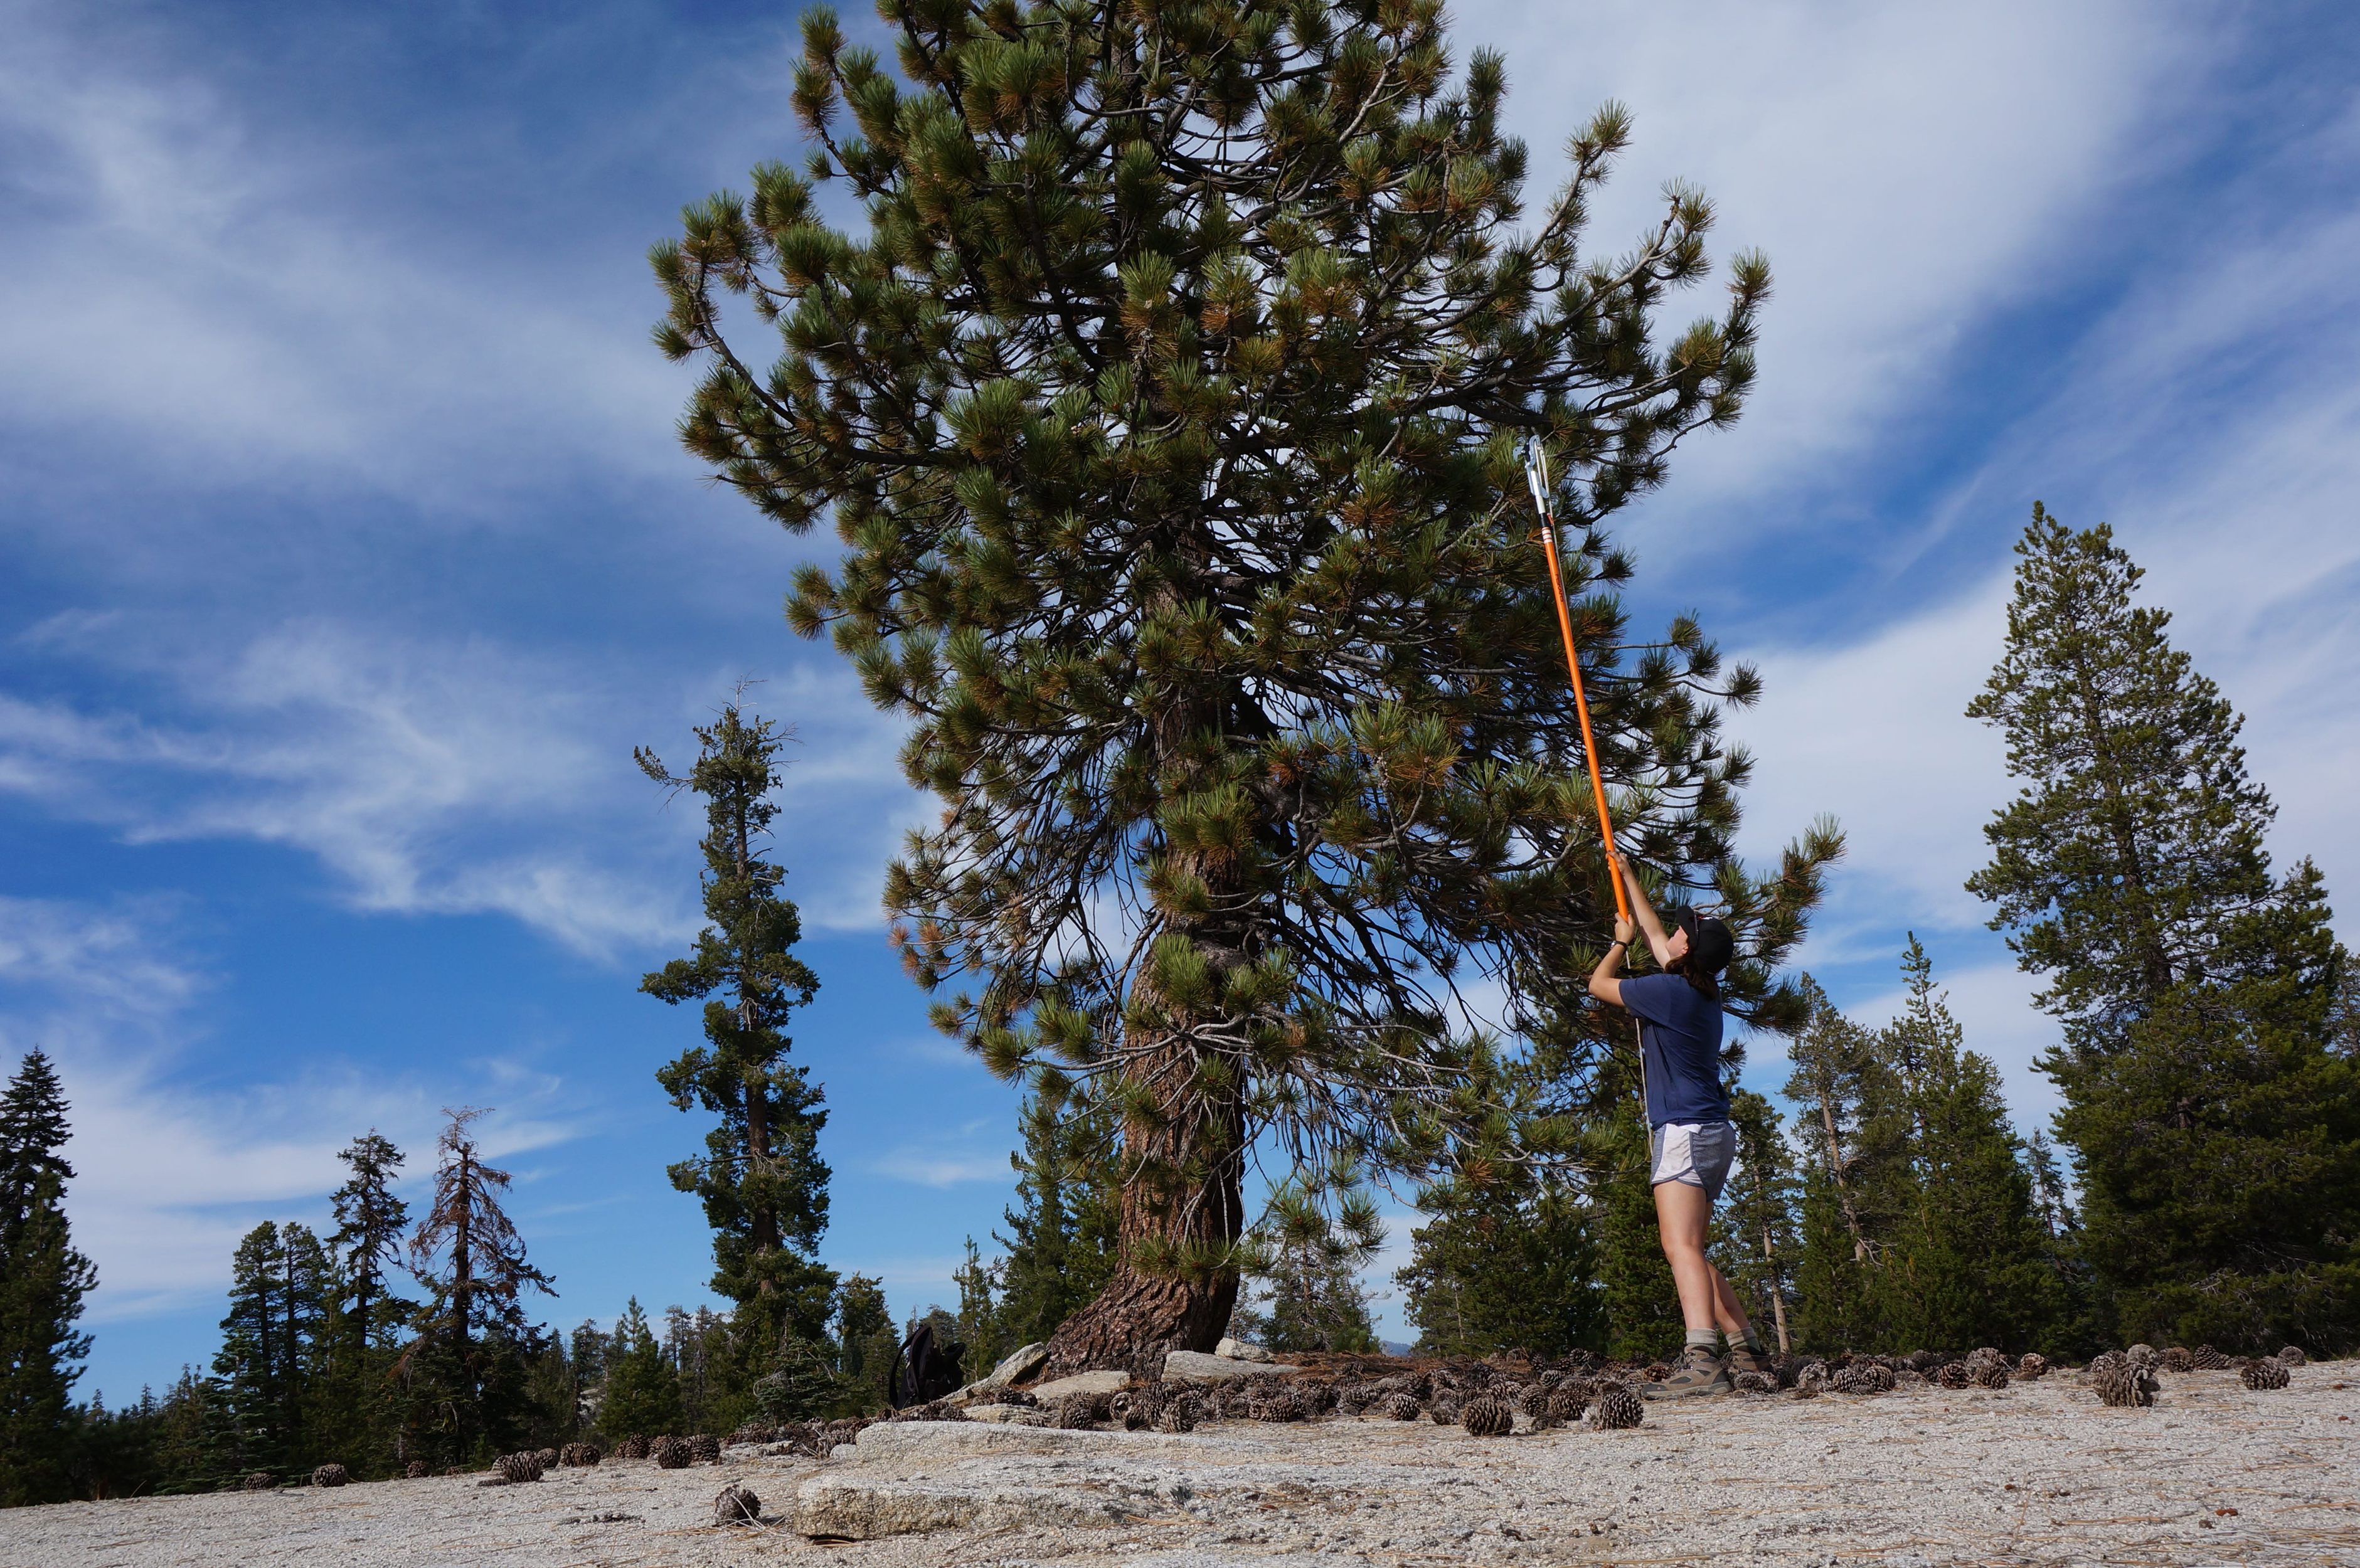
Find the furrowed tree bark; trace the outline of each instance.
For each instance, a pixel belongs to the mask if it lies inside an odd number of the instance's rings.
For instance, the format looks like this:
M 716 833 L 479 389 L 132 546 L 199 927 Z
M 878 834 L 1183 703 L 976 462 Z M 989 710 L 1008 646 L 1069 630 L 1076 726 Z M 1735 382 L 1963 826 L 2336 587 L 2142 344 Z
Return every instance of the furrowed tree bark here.
M 1237 1299 L 1240 1280 L 1229 1255 L 1243 1232 L 1244 1062 L 1232 1057 L 1224 1090 L 1206 1085 L 1206 1053 L 1221 1050 L 1207 1035 L 1241 1032 L 1244 1024 L 1212 1007 L 1187 1007 L 1159 993 L 1151 974 L 1136 983 L 1164 1017 L 1124 1070 L 1128 1086 L 1146 1098 L 1153 1114 L 1124 1118 L 1120 1163 L 1125 1175 L 1118 1226 L 1119 1261 L 1106 1289 L 1057 1329 L 1049 1342 L 1051 1377 L 1089 1368 L 1130 1368 L 1174 1349 L 1210 1351 L 1224 1334 Z M 1168 798 L 1176 811 L 1185 811 L 1190 795 L 1215 783 L 1201 764 L 1190 764 L 1201 736 L 1222 726 L 1239 704 L 1175 693 L 1152 727 L 1157 752 L 1180 785 Z M 1167 931 L 1189 939 L 1217 977 L 1249 961 L 1247 921 L 1236 914 L 1203 918 L 1165 907 L 1160 912 Z M 1169 867 L 1205 885 L 1212 909 L 1237 909 L 1245 877 L 1237 852 L 1201 847 L 1166 853 Z M 1178 1253 L 1183 1268 L 1153 1261 L 1158 1254 Z

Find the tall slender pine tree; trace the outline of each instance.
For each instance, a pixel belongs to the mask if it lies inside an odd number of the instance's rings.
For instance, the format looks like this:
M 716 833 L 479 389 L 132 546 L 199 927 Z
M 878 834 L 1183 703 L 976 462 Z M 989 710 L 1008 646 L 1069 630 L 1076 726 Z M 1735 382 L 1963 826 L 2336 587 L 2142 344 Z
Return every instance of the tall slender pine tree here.
M 0 1101 L 0 1506 L 60 1500 L 68 1495 L 71 1479 L 66 1445 L 71 1392 L 92 1341 L 75 1327 L 97 1277 L 92 1262 L 73 1247 L 63 1203 L 65 1184 L 74 1175 L 62 1152 L 70 1132 L 61 1084 L 47 1054 L 37 1049 L 26 1053 Z
M 720 1118 L 706 1138 L 706 1155 L 671 1166 L 673 1186 L 700 1197 L 714 1234 L 715 1289 L 737 1304 L 739 1332 L 756 1350 L 759 1372 L 782 1335 L 824 1339 L 836 1279 L 814 1256 L 826 1224 L 829 1170 L 818 1155 L 817 1139 L 825 1120 L 822 1092 L 803 1068 L 790 1063 L 786 1022 L 816 992 L 818 979 L 792 951 L 801 936 L 799 912 L 781 892 L 785 870 L 764 857 L 786 738 L 770 722 L 748 714 L 733 701 L 714 725 L 699 728 L 700 757 L 686 777 L 675 777 L 646 748 L 634 752 L 640 766 L 657 782 L 705 797 L 703 899 L 706 920 L 693 953 L 645 976 L 640 989 L 670 1004 L 702 999 L 705 1044 L 691 1047 L 656 1074 L 678 1108 L 698 1106 Z

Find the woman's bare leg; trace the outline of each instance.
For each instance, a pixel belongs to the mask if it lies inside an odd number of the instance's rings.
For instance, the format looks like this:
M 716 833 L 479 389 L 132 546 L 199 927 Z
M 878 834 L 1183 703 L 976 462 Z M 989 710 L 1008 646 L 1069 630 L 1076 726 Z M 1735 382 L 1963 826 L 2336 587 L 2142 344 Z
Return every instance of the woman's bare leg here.
M 1681 1181 L 1665 1181 L 1653 1187 L 1663 1248 L 1674 1276 L 1686 1327 L 1694 1333 L 1719 1329 L 1733 1341 L 1741 1340 L 1748 1330 L 1748 1321 L 1729 1285 L 1705 1255 L 1711 1204 L 1702 1187 Z

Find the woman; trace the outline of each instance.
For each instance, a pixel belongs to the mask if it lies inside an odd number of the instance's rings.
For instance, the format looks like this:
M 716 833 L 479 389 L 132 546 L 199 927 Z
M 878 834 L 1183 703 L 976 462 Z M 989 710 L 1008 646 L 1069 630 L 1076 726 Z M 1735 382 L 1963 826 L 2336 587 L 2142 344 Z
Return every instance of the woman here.
M 1722 1189 L 1735 1152 L 1735 1135 L 1719 1071 L 1723 1022 L 1717 978 L 1732 955 L 1733 942 L 1726 923 L 1680 908 L 1668 935 L 1633 873 L 1618 855 L 1611 865 L 1626 887 L 1639 924 L 1618 919 L 1612 944 L 1590 978 L 1591 995 L 1629 1010 L 1639 1020 L 1645 1105 L 1650 1129 L 1651 1179 L 1662 1246 L 1677 1286 L 1687 1333 L 1682 1362 L 1667 1379 L 1641 1389 L 1651 1399 L 1728 1392 L 1732 1370 L 1770 1370 L 1765 1350 L 1727 1282 L 1705 1254 L 1711 1206 Z M 1639 931 L 1644 931 L 1661 974 L 1619 978 L 1624 953 Z M 1732 1348 L 1726 1359 L 1718 1351 L 1724 1333 Z

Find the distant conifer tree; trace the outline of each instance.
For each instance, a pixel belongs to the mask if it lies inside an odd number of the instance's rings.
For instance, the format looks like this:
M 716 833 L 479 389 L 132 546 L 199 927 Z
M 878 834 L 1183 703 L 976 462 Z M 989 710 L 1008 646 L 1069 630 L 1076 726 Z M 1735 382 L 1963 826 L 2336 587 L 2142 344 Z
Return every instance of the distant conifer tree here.
M 1338 1158 L 1325 1170 L 1299 1173 L 1274 1190 L 1251 1237 L 1257 1258 L 1248 1272 L 1268 1311 L 1243 1309 L 1233 1317 L 1233 1331 L 1283 1352 L 1374 1353 L 1379 1345 L 1359 1271 L 1383 1247 L 1384 1231 L 1373 1199 L 1349 1161 Z
M 70 1133 L 63 1090 L 49 1056 L 38 1049 L 26 1052 L 0 1101 L 0 1506 L 61 1500 L 70 1495 L 72 1480 L 67 1435 L 71 1389 L 92 1341 L 76 1328 L 86 1295 L 97 1285 L 94 1265 L 73 1247 L 63 1203 L 65 1184 L 75 1173 L 61 1153 Z
M 1913 1190 L 1910 1209 L 1896 1222 L 1882 1258 L 1885 1348 L 1998 1346 L 2011 1350 L 2057 1349 L 2066 1307 L 2046 1227 L 2040 1222 L 2024 1146 L 2008 1123 L 1997 1070 L 1989 1059 L 1965 1048 L 1964 1035 L 1934 982 L 1931 960 L 1912 932 L 1903 963 L 1907 990 L 1903 1012 L 1875 1038 L 1875 1048 L 1908 1110 L 1907 1164 Z
M 1969 880 L 2027 969 L 2048 981 L 2039 999 L 2064 1025 L 2064 1040 L 2040 1061 L 2064 1098 L 2056 1130 L 2079 1153 L 2084 1251 L 2124 1336 L 2264 1349 L 2290 1339 L 2324 1350 L 2360 1345 L 2360 1066 L 2338 1041 L 2348 957 L 2332 932 L 2322 878 L 2307 859 L 2279 878 L 2262 844 L 2275 812 L 2267 789 L 2247 774 L 2235 710 L 2168 639 L 2169 613 L 2134 604 L 2142 572 L 2104 526 L 2076 532 L 2038 506 L 2021 540 L 2005 654 L 1968 713 L 2005 733 L 2009 770 L 2025 787 L 1986 826 L 1993 859 Z
M 651 779 L 705 798 L 703 900 L 706 920 L 693 953 L 643 977 L 641 990 L 671 1004 L 702 999 L 705 1043 L 686 1051 L 656 1074 L 678 1108 L 698 1106 L 720 1118 L 706 1139 L 707 1154 L 670 1167 L 673 1186 L 700 1197 L 714 1235 L 714 1289 L 737 1304 L 740 1334 L 766 1357 L 781 1334 L 823 1340 L 836 1279 L 814 1256 L 827 1222 L 828 1168 L 816 1151 L 824 1096 L 803 1068 L 788 1063 L 787 1019 L 816 993 L 817 978 L 792 951 L 801 936 L 798 909 L 780 893 L 785 871 L 764 857 L 764 841 L 776 812 L 783 734 L 732 702 L 715 724 L 698 729 L 700 757 L 686 777 L 675 777 L 644 747 L 634 754 Z
M 655 1436 L 677 1432 L 683 1415 L 677 1374 L 669 1363 L 636 1297 L 630 1299 L 604 1352 L 605 1379 L 596 1426 L 612 1441 L 634 1434 Z
M 1411 1259 L 1394 1277 L 1406 1293 L 1405 1316 L 1418 1333 L 1416 1346 L 1421 1355 L 1480 1356 L 1517 1348 L 1556 1356 L 1578 1346 L 1602 1348 L 1598 1249 L 1589 1214 L 1579 1193 L 1559 1179 L 1522 1163 L 1470 1161 L 1456 1179 L 1429 1185 L 1417 1198 L 1425 1221 L 1411 1233 Z
M 486 1109 L 445 1109 L 447 1123 L 438 1138 L 433 1201 L 408 1243 L 410 1267 L 432 1294 L 416 1316 L 417 1335 L 405 1349 L 401 1367 L 411 1388 L 410 1422 L 421 1456 L 430 1450 L 458 1459 L 516 1447 L 532 1422 L 524 1389 L 530 1363 L 541 1350 L 541 1334 L 526 1319 L 525 1291 L 553 1294 L 551 1277 L 527 1261 L 527 1248 L 501 1201 L 513 1178 L 485 1161 L 472 1128 Z
M 311 1414 L 315 1407 L 316 1383 L 325 1364 L 335 1279 L 325 1250 L 311 1229 L 299 1224 L 265 1222 L 246 1234 L 233 1257 L 228 1313 L 222 1322 L 223 1343 L 213 1363 L 236 1434 L 240 1465 L 245 1468 L 287 1472 L 308 1466 L 311 1449 Z
M 1790 1312 L 1800 1251 L 1799 1214 L 1800 1186 L 1777 1110 L 1761 1094 L 1741 1089 L 1731 1096 L 1732 1119 L 1739 1133 L 1739 1161 L 1715 1214 L 1715 1262 L 1763 1336 L 1785 1351 L 1795 1337 Z
M 1755 693 L 1687 620 L 1634 651 L 1613 589 L 1631 569 L 1602 531 L 1608 516 L 1662 479 L 1677 440 L 1738 416 L 1768 269 L 1740 257 L 1724 312 L 1659 342 L 1655 317 L 1675 291 L 1707 277 L 1708 202 L 1679 188 L 1633 253 L 1614 258 L 1582 248 L 1588 202 L 1629 135 L 1629 116 L 1611 106 L 1570 144 L 1571 183 L 1519 233 L 1526 149 L 1502 133 L 1502 58 L 1480 50 L 1454 82 L 1439 0 L 1387 5 L 1243 0 L 1179 5 L 888 1 L 898 74 L 814 6 L 794 93 L 820 180 L 843 180 L 865 214 L 858 234 L 834 229 L 812 183 L 775 163 L 756 169 L 752 199 L 716 195 L 652 258 L 672 303 L 659 345 L 708 367 L 682 424 L 686 444 L 766 514 L 797 531 L 829 515 L 850 553 L 799 573 L 789 615 L 805 635 L 830 628 L 874 701 L 912 721 L 907 768 L 945 808 L 888 875 L 887 903 L 922 984 L 974 978 L 936 1017 L 999 1073 L 1105 1101 L 1120 1136 L 1120 1258 L 1105 1290 L 1056 1331 L 1053 1366 L 1125 1365 L 1154 1345 L 1211 1345 L 1237 1292 L 1246 1153 L 1264 1130 L 1425 1174 L 1448 1168 L 1456 1129 L 1492 1113 L 1467 1091 L 1490 1044 L 1450 1022 L 1456 976 L 1501 975 L 1525 1015 L 1586 1018 L 1577 971 L 1607 928 L 1607 881 L 1516 441 L 1529 433 L 1551 448 L 1605 776 L 1622 785 L 1629 851 L 1687 886 L 1717 887 L 1749 942 L 1729 987 L 1741 1012 L 1780 1011 L 1768 970 L 1798 932 L 1832 842 L 1815 836 L 1766 880 L 1743 874 L 1730 850 L 1744 761 L 1719 735 L 1719 703 Z M 782 336 L 775 366 L 726 335 L 724 294 L 742 292 Z

